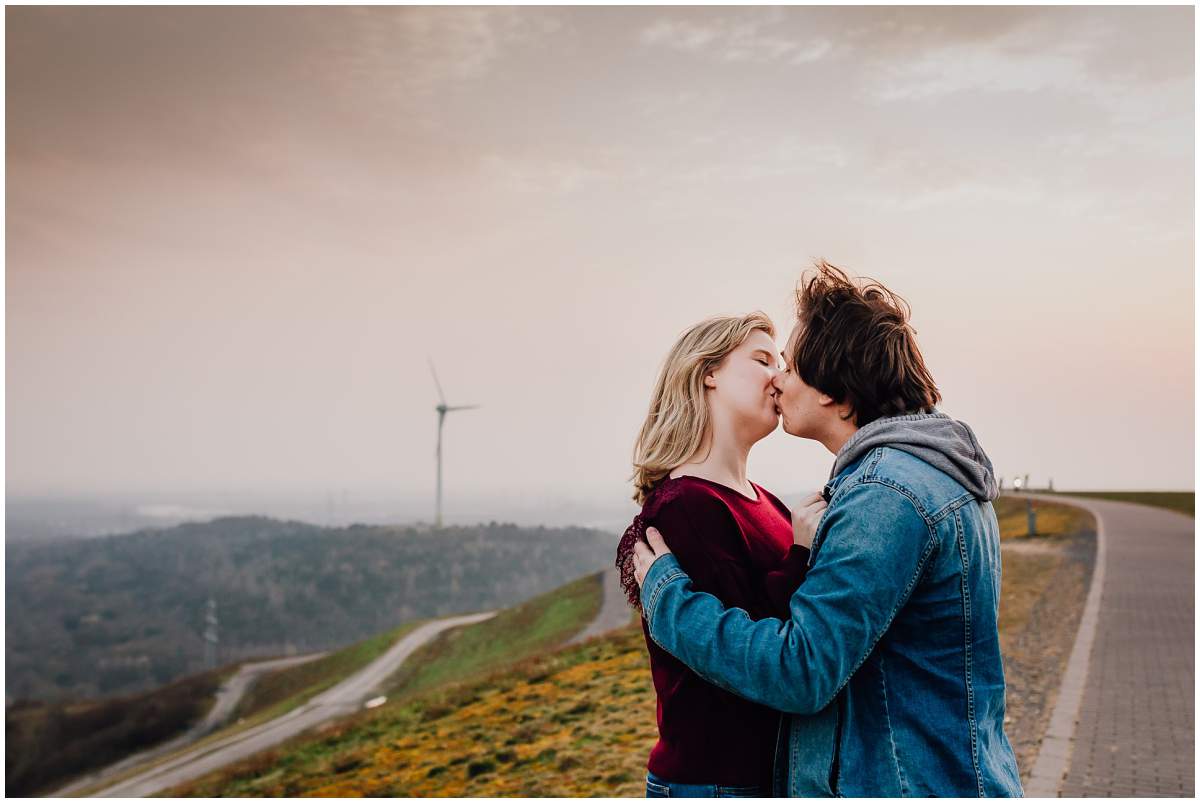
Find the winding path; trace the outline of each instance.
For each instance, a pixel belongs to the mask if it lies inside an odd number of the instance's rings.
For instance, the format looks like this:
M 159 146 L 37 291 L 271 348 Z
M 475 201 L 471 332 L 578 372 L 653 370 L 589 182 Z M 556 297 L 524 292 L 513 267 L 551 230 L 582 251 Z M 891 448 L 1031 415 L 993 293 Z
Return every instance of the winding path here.
M 1067 665 L 1049 727 L 1024 793 L 1032 797 L 1155 796 L 1194 797 L 1194 571 L 1195 519 L 1176 512 L 1135 504 L 1071 496 L 1028 494 L 1032 498 L 1074 504 L 1091 511 L 1097 518 L 1097 562 L 1075 645 Z
M 447 629 L 480 622 L 495 616 L 494 611 L 432 621 L 421 625 L 399 640 L 381 656 L 353 675 L 282 716 L 174 757 L 155 767 L 100 791 L 94 796 L 107 797 L 144 797 L 193 779 L 280 743 L 320 723 L 356 712 L 387 677 L 391 676 L 413 652 Z
M 234 675 L 221 685 L 217 692 L 214 704 L 203 720 L 181 735 L 154 747 L 141 751 L 93 773 L 84 776 L 52 793 L 54 797 L 76 797 L 79 790 L 90 787 L 154 759 L 181 749 L 224 724 L 248 689 L 263 673 L 309 662 L 325 656 L 328 652 L 320 652 L 243 664 Z

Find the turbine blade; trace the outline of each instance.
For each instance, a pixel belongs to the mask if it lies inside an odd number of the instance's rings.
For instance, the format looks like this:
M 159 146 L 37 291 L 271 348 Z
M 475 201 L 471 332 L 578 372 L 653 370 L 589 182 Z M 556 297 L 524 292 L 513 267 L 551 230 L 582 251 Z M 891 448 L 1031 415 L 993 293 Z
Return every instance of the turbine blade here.
M 447 406 L 447 412 L 459 410 L 478 409 L 481 405 L 464 405 L 460 406 Z
M 440 402 L 445 406 L 445 398 L 433 363 L 431 358 L 427 358 L 429 365 L 439 396 Z

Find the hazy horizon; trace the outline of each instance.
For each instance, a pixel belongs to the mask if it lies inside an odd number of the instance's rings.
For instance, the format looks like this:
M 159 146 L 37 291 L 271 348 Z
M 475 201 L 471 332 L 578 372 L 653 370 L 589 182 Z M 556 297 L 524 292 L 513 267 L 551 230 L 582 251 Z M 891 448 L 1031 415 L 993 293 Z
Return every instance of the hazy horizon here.
M 7 7 L 6 496 L 35 496 L 378 493 L 433 503 L 437 395 L 425 360 L 435 360 L 449 403 L 482 405 L 447 417 L 444 445 L 447 519 L 481 498 L 627 507 L 631 451 L 662 359 L 681 330 L 707 315 L 765 310 L 786 340 L 794 282 L 816 256 L 884 282 L 908 300 L 924 355 L 945 397 L 939 409 L 970 424 L 1001 475 L 1072 490 L 1194 490 L 1194 9 L 1190 7 Z M 749 478 L 784 495 L 821 487 L 833 460 L 823 446 L 775 432 L 751 453 Z

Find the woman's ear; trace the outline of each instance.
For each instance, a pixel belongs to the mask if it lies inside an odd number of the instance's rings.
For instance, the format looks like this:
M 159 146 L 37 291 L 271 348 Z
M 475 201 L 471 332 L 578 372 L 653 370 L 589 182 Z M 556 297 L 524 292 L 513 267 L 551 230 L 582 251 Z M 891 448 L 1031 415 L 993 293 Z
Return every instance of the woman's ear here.
M 711 372 L 705 375 L 703 382 L 705 388 L 716 388 L 716 383 L 714 375 Z

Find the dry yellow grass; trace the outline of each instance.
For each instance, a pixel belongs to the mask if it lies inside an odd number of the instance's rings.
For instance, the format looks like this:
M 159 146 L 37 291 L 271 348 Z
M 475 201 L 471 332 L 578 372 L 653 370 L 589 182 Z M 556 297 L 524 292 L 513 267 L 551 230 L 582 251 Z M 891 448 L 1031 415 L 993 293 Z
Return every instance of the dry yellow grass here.
M 1004 494 L 994 504 L 1002 538 L 1011 539 L 1029 537 L 1026 507 L 1028 501 L 1032 504 L 1036 514 L 1036 537 L 1070 536 L 1094 527 L 1094 517 L 1083 509 L 1065 504 L 1025 499 L 1016 494 Z

